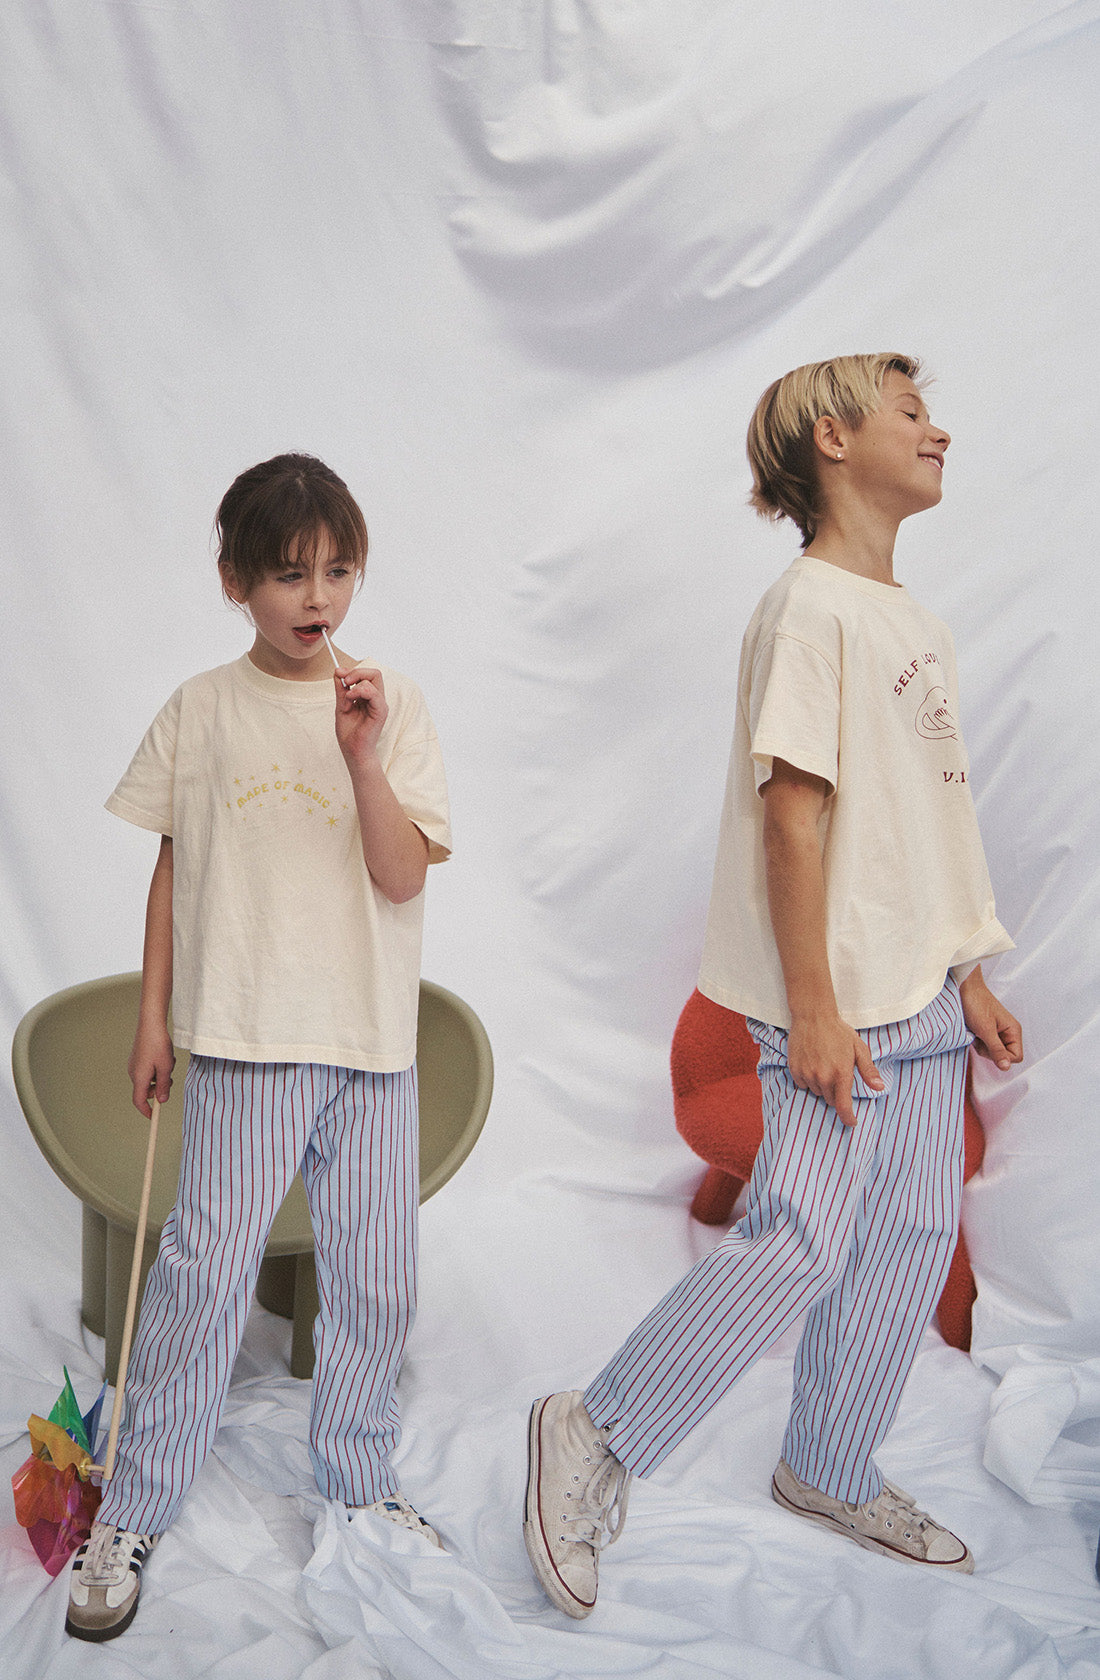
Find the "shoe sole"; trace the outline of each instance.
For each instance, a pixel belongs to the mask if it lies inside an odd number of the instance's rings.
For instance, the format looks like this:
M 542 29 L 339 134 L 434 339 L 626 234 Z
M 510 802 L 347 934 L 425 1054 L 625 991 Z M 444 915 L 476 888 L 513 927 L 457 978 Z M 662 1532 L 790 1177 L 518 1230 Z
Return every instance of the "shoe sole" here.
M 71 1636 L 85 1641 L 97 1643 L 107 1641 L 123 1633 L 133 1623 L 138 1607 L 138 1595 L 124 1615 L 116 1622 L 106 1625 L 95 1626 L 76 1623 L 67 1615 L 65 1623 L 65 1632 Z
M 576 1620 L 591 1614 L 595 1601 L 587 1602 L 577 1597 L 558 1574 L 545 1537 L 538 1506 L 538 1482 L 541 1466 L 540 1426 L 546 1399 L 535 1401 L 531 1409 L 528 1433 L 528 1476 L 524 1507 L 523 1532 L 528 1557 L 537 1580 L 554 1606 Z
M 834 1534 L 853 1541 L 863 1548 L 907 1563 L 968 1573 L 973 1572 L 973 1556 L 965 1547 L 962 1559 L 947 1561 L 915 1557 L 902 1549 L 861 1533 L 853 1528 L 846 1527 L 827 1515 L 794 1503 L 783 1494 L 773 1477 L 771 1488 L 773 1500 L 784 1509 L 824 1528 Z

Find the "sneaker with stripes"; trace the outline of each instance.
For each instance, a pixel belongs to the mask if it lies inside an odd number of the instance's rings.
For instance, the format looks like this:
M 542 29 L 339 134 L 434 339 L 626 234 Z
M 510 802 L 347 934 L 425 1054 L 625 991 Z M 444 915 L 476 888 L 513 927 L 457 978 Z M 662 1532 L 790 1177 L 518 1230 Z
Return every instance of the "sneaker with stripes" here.
M 95 1522 L 87 1541 L 78 1550 L 73 1565 L 65 1630 L 71 1635 L 87 1641 L 100 1642 L 116 1637 L 130 1625 L 137 1610 L 143 1565 L 159 1537 L 115 1528 L 109 1524 Z
M 398 1492 L 366 1506 L 348 1508 L 349 1521 L 360 1510 L 377 1515 L 398 1526 L 419 1534 L 441 1550 L 445 1550 L 439 1536 L 430 1523 L 419 1514 L 404 1495 Z

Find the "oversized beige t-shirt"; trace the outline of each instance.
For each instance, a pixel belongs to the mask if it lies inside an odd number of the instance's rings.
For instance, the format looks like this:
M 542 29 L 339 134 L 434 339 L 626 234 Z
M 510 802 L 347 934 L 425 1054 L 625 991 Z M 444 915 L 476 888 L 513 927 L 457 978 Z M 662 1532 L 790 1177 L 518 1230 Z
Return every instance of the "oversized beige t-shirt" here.
M 333 681 L 292 682 L 260 672 L 246 656 L 184 682 L 155 718 L 106 808 L 137 825 L 173 837 L 173 1030 L 176 1043 L 201 1054 L 247 1061 L 315 1062 L 381 1072 L 404 1070 L 415 1058 L 423 895 L 396 906 L 375 886 L 364 863 L 353 789 L 334 731 Z M 385 774 L 407 816 L 427 835 L 431 862 L 449 856 L 450 840 L 447 794 L 438 740 L 423 697 L 411 679 L 380 666 L 389 712 L 377 747 Z
M 970 790 L 968 761 L 959 730 L 955 655 L 949 631 L 903 588 L 877 583 L 803 555 L 767 591 L 746 631 L 740 667 L 738 707 L 698 989 L 716 1002 L 779 1027 L 789 1027 L 790 1015 L 767 905 L 760 788 L 769 780 L 775 756 L 825 780 L 832 790 L 820 820 L 826 891 L 827 951 L 840 1015 L 853 1027 L 864 1028 L 906 1018 L 923 1008 L 942 988 L 948 971 L 1012 947 L 997 918 Z

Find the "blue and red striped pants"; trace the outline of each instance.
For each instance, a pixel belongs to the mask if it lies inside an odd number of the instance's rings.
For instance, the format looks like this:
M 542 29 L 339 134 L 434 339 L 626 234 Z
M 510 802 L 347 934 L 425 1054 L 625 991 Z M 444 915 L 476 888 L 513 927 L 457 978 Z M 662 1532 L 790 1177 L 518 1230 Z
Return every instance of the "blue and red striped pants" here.
M 314 1333 L 316 1360 L 310 1423 L 310 1454 L 321 1493 L 350 1505 L 371 1503 L 397 1490 L 389 1459 L 401 1433 L 395 1381 L 415 1308 L 418 1205 L 418 1120 L 415 1068 L 384 1075 L 316 1064 L 258 1064 L 191 1056 L 185 1089 L 181 1173 L 177 1197 L 147 1283 L 127 1386 L 127 1414 L 113 1477 L 105 1491 L 99 1519 L 132 1530 L 157 1533 L 166 1529 L 213 1442 L 270 1226 L 299 1165 L 307 1192 L 315 1237 L 320 1310 Z
M 751 1179 L 747 1213 L 715 1250 L 702 1259 L 640 1324 L 585 1393 L 585 1405 L 597 1425 L 614 1425 L 609 1444 L 619 1459 L 642 1477 L 654 1469 L 760 1354 L 808 1308 L 794 1370 L 794 1394 L 782 1454 L 800 1479 L 837 1498 L 861 1503 L 875 1497 L 883 1484 L 872 1455 L 892 1422 L 918 1343 L 943 1284 L 955 1242 L 962 1175 L 962 1115 L 969 1036 L 955 982 L 950 978 L 938 996 L 914 1017 L 863 1032 L 887 1089 L 877 1095 L 856 1076 L 856 1127 L 845 1128 L 830 1105 L 793 1084 L 786 1061 L 787 1033 L 755 1021 L 749 1024 L 760 1045 L 765 1132 Z

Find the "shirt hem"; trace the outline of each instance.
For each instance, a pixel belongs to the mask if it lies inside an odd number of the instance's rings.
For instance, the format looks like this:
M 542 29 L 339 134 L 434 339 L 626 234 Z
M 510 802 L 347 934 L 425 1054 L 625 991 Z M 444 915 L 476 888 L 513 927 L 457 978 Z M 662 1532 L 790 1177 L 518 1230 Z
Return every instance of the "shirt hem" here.
M 112 794 L 104 803 L 104 808 L 110 813 L 116 815 L 130 823 L 143 829 L 170 837 L 172 833 L 171 818 L 167 826 L 156 816 L 132 805 Z
M 768 745 L 755 745 L 751 751 L 756 794 L 761 795 L 774 774 L 774 762 L 777 757 L 790 764 L 795 770 L 816 777 L 825 782 L 829 791 L 828 798 L 836 794 L 838 772 L 835 758 L 827 766 L 823 759 L 817 759 L 799 748 L 776 749 Z
M 900 1022 L 914 1016 L 937 996 L 945 984 L 948 972 L 946 968 L 935 980 L 924 984 L 895 1005 L 853 1009 L 838 1001 L 838 1013 L 843 1021 L 857 1031 L 864 1031 Z M 698 988 L 706 997 L 722 1006 L 785 1032 L 791 1029 L 790 1009 L 777 1006 L 773 1000 L 754 998 L 748 993 L 738 993 L 699 978 Z
M 383 1073 L 402 1072 L 416 1061 L 416 1045 L 394 1053 L 374 1052 L 327 1045 L 305 1044 L 284 1044 L 266 1045 L 224 1040 L 189 1032 L 176 1026 L 173 1035 L 174 1044 L 194 1054 L 249 1063 L 273 1063 L 314 1064 L 346 1068 L 357 1071 Z
M 886 1004 L 852 1007 L 844 998 L 838 999 L 838 1014 L 853 1028 L 860 1031 L 880 1027 L 911 1018 L 937 997 L 952 969 L 966 961 L 973 965 L 989 957 L 1014 948 L 1014 943 L 995 917 L 968 939 L 935 970 L 899 1000 Z M 785 1031 L 790 1030 L 791 1018 L 785 999 L 778 1005 L 774 997 L 726 986 L 701 972 L 696 984 L 703 995 L 721 1006 Z

